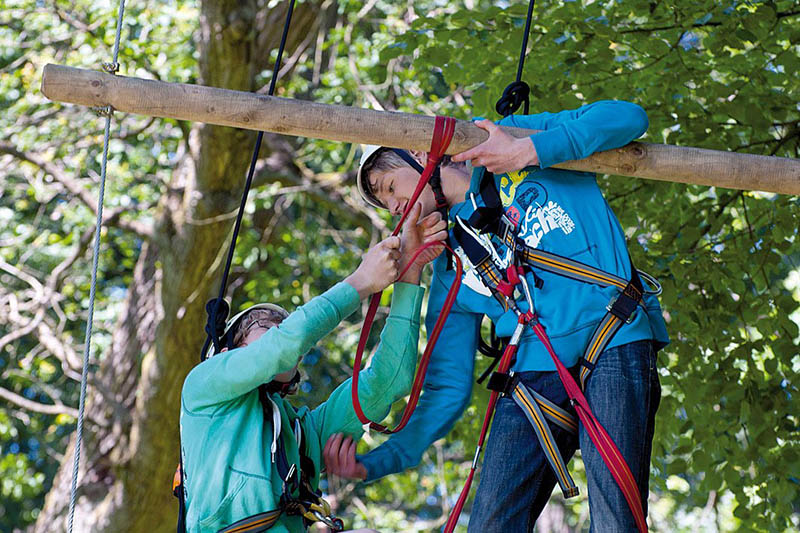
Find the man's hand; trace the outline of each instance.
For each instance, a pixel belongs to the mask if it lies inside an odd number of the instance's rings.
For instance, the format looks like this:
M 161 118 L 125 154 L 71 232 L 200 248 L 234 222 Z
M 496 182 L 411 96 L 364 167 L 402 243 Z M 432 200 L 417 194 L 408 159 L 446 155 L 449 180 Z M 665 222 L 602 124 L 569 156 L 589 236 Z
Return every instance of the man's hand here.
M 333 474 L 343 478 L 356 479 L 362 480 L 366 479 L 367 473 L 366 469 L 363 464 L 357 461 L 355 457 L 356 443 L 351 437 L 345 437 L 341 434 L 333 434 L 326 443 L 323 450 L 323 457 L 328 474 Z
M 498 174 L 517 171 L 529 166 L 539 164 L 538 156 L 534 145 L 530 137 L 516 138 L 509 135 L 491 121 L 484 119 L 473 124 L 489 132 L 489 138 L 479 145 L 452 157 L 453 161 L 458 162 L 472 160 L 472 167 L 485 166 L 490 172 Z
M 401 237 L 401 256 L 399 268 L 402 273 L 415 254 L 425 243 L 443 241 L 447 238 L 447 223 L 443 220 L 439 212 L 433 212 L 420 220 L 422 205 L 418 202 L 413 206 L 409 215 L 404 222 Z M 434 260 L 445 248 L 441 245 L 428 247 L 418 256 L 399 280 L 407 283 L 418 284 L 422 270 L 426 264 Z
M 383 240 L 368 251 L 364 256 L 361 263 L 354 273 L 347 277 L 344 281 L 351 285 L 358 293 L 360 298 L 363 299 L 372 294 L 381 291 L 396 280 L 399 272 L 400 246 L 401 242 L 400 238 L 395 236 Z

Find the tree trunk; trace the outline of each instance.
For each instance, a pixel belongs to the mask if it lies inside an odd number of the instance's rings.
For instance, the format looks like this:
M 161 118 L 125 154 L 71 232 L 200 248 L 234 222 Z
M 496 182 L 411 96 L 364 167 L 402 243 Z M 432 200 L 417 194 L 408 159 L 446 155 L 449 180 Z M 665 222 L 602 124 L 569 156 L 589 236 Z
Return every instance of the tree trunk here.
M 174 530 L 178 505 L 171 493 L 171 481 L 178 459 L 180 390 L 184 377 L 197 361 L 204 340 L 205 302 L 216 294 L 254 140 L 254 132 L 194 124 L 189 135 L 187 155 L 175 169 L 169 187 L 158 205 L 153 239 L 143 245 L 109 351 L 103 355 L 99 368 L 90 375 L 74 530 L 79 532 L 98 531 L 139 531 L 151 533 Z M 264 0 L 209 0 L 202 3 L 198 37 L 200 83 L 246 91 L 256 90 L 255 77 L 263 68 L 278 40 L 288 5 L 266 10 Z M 33 530 L 35 532 L 66 531 L 75 440 L 74 436 Z M 314 5 L 305 3 L 296 8 L 286 55 L 314 30 L 317 18 Z

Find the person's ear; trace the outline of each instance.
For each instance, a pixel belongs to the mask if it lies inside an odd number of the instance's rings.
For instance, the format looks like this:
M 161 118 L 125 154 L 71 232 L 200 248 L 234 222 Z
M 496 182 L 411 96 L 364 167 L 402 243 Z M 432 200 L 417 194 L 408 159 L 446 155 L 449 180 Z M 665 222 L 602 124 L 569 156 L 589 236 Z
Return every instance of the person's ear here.
M 427 153 L 422 151 L 416 150 L 408 150 L 409 154 L 419 163 L 424 167 L 427 163 Z

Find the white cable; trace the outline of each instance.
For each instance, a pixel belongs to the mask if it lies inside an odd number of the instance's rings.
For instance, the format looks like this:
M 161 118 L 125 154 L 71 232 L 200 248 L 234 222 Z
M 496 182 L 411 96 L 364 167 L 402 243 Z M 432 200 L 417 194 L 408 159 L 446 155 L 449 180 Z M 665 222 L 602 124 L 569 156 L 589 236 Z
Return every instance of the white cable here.
M 74 460 L 71 485 L 68 524 L 68 532 L 72 533 L 77 492 L 77 486 L 82 436 L 90 350 L 97 276 L 104 197 L 111 121 L 110 111 L 106 116 L 101 171 L 101 181 L 98 199 L 93 256 L 93 263 L 86 330 L 78 416 Z M 121 0 L 118 15 L 115 42 L 113 52 L 113 65 L 116 70 L 125 0 Z

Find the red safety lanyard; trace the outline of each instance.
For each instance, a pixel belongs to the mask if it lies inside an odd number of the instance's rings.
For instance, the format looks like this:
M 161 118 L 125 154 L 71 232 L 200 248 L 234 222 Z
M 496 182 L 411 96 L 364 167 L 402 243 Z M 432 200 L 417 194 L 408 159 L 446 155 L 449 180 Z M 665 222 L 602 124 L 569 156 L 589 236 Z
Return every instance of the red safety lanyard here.
M 543 327 L 534 314 L 529 313 L 519 313 L 518 326 L 498 365 L 498 373 L 507 373 L 524 326 L 530 324 L 533 330 L 548 352 L 556 367 L 561 381 L 581 421 L 623 494 L 633 515 L 639 532 L 644 533 L 648 531 L 638 487 L 628 466 L 612 439 L 594 415 L 582 391 L 572 376 L 557 356 Z M 444 529 L 444 533 L 452 533 L 468 496 L 488 427 L 493 415 L 497 398 L 499 393 L 493 390 L 490 397 L 470 472 L 458 500 L 451 513 Z
M 499 392 L 494 389 L 490 395 L 476 450 L 468 477 L 458 499 L 451 512 L 444 529 L 444 533 L 450 533 L 454 530 L 463 507 L 469 494 L 470 488 L 489 426 L 492 419 Z M 507 372 L 517 350 L 519 340 L 526 323 L 534 317 L 530 313 L 519 315 L 517 327 L 502 355 L 496 372 L 503 373 Z
M 409 400 L 404 410 L 400 421 L 394 429 L 390 429 L 369 419 L 362 410 L 358 396 L 358 381 L 364 352 L 374 318 L 382 295 L 382 291 L 372 295 L 359 341 L 354 363 L 351 390 L 352 403 L 355 412 L 362 424 L 368 424 L 371 429 L 387 434 L 399 431 L 406 425 L 418 402 L 431 354 L 455 300 L 460 287 L 463 268 L 460 260 L 445 243 L 429 243 L 418 250 L 408 265 L 410 266 L 419 254 L 429 246 L 442 245 L 449 250 L 456 260 L 456 268 L 455 277 L 433 330 L 429 335 L 426 348 L 420 360 L 411 391 Z M 433 136 L 427 162 L 416 188 L 391 236 L 398 236 L 404 222 L 443 156 L 452 139 L 455 128 L 455 118 L 436 116 Z M 404 275 L 405 269 L 400 276 Z

